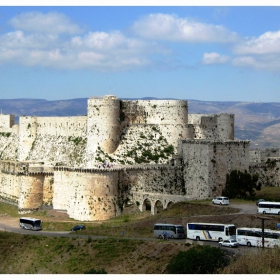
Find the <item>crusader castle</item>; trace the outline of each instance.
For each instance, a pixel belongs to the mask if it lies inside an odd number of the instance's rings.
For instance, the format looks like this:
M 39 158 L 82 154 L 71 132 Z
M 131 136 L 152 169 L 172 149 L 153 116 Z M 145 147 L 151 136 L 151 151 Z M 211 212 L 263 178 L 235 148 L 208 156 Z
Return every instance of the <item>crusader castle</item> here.
M 45 206 L 67 211 L 69 217 L 83 221 L 104 220 L 121 214 L 123 207 L 130 203 L 136 203 L 141 211 L 150 206 L 152 214 L 156 214 L 159 208 L 165 209 L 171 204 L 179 201 L 209 198 L 220 194 L 225 185 L 226 176 L 232 169 L 257 171 L 263 168 L 261 161 L 253 166 L 249 166 L 250 158 L 259 158 L 259 151 L 249 152 L 249 141 L 234 141 L 234 115 L 228 114 L 205 115 L 199 114 L 188 114 L 188 102 L 181 100 L 153 100 L 123 101 L 112 95 L 108 95 L 103 98 L 92 98 L 88 99 L 87 116 L 63 117 L 49 117 L 21 116 L 18 125 L 14 125 L 14 115 L 0 115 L 0 200 L 17 205 L 19 213 L 29 213 Z M 274 167 L 273 176 L 273 180 L 279 183 L 279 176 Z

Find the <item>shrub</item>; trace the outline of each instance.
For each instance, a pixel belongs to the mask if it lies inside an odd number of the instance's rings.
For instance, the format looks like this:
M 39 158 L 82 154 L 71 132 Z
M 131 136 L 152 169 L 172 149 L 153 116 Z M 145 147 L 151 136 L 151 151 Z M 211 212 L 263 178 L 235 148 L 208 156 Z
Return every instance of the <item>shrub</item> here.
M 95 269 L 93 268 L 89 270 L 84 273 L 85 274 L 107 274 L 107 273 L 104 268 L 97 270 L 99 269 Z
M 224 253 L 220 248 L 213 247 L 207 246 L 202 247 L 198 246 L 189 249 L 188 251 L 183 251 L 179 252 L 176 256 L 172 258 L 170 262 L 167 266 L 167 271 L 171 274 L 211 274 L 215 273 L 219 269 L 225 267 L 229 262 Z

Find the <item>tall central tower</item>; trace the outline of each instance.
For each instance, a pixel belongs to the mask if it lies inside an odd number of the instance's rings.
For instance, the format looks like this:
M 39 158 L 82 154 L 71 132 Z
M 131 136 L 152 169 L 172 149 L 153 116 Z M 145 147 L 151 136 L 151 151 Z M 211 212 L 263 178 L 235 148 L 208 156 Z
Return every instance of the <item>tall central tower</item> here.
M 90 98 L 88 101 L 88 106 L 87 110 L 88 114 L 87 123 L 87 167 L 91 167 L 94 165 L 95 159 L 96 150 L 100 147 L 104 151 L 109 154 L 114 152 L 117 148 L 119 144 L 120 140 L 120 100 L 115 96 L 111 95 L 107 95 L 102 98 Z

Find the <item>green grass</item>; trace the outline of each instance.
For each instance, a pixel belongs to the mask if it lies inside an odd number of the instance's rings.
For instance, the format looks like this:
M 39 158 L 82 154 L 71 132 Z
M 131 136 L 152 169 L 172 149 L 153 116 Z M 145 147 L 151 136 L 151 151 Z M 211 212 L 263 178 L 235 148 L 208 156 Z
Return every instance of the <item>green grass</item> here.
M 121 254 L 125 254 L 136 249 L 138 245 L 141 246 L 142 241 L 119 240 L 113 238 L 109 239 L 91 240 L 75 238 L 64 238 L 24 235 L 6 232 L 0 232 L 0 273 L 13 273 L 17 274 L 34 273 L 50 273 L 54 274 L 61 273 L 83 273 L 92 269 L 100 269 L 119 258 Z
M 262 187 L 260 191 L 256 191 L 256 197 L 255 195 L 256 200 L 260 198 L 262 198 L 268 201 L 280 201 L 280 187 Z
M 17 206 L 12 205 L 1 202 L 0 203 L 0 214 L 6 214 L 12 217 L 20 217 L 20 214 L 18 214 L 18 210 Z

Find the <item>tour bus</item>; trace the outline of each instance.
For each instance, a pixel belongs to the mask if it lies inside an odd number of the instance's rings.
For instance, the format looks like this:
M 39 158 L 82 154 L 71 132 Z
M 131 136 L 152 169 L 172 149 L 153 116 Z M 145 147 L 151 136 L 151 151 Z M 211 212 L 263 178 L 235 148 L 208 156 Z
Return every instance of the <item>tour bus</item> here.
M 251 246 L 262 247 L 262 229 L 258 228 L 237 228 L 236 231 L 236 239 L 240 245 L 245 245 L 249 247 Z M 264 247 L 270 248 L 274 248 L 275 247 L 280 246 L 280 231 L 276 231 L 268 229 L 264 229 Z
M 41 230 L 42 228 L 42 223 L 40 219 L 33 218 L 27 217 L 22 217 L 21 219 L 20 217 L 20 222 L 19 224 L 21 228 L 31 230 Z
M 258 207 L 258 213 L 269 214 L 276 214 L 280 215 L 280 202 L 269 202 L 265 201 L 267 202 L 259 202 Z
M 222 241 L 228 239 L 236 239 L 236 226 L 233 224 L 228 224 L 208 223 L 187 223 L 186 229 L 187 231 L 187 238 L 192 239 L 199 241 L 199 240 L 216 241 Z
M 172 238 L 170 239 L 177 238 L 185 238 L 185 233 L 184 228 L 182 225 L 168 224 L 160 224 L 158 223 L 154 225 L 154 237 L 162 239 L 165 238 Z

